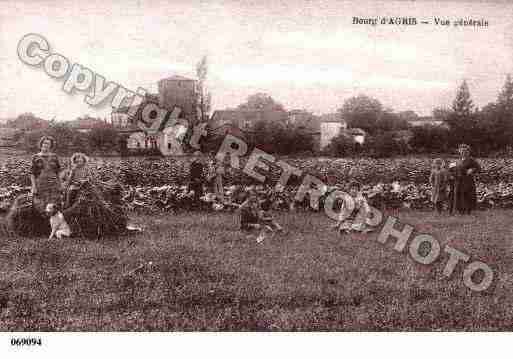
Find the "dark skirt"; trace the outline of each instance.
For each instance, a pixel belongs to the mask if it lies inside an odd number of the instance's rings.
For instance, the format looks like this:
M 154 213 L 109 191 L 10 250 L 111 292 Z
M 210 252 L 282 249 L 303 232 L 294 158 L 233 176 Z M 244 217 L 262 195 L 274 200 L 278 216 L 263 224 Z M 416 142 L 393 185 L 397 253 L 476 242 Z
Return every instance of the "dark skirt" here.
M 453 213 L 457 212 L 462 213 L 469 213 L 477 208 L 477 199 L 476 188 L 475 183 L 473 177 L 469 176 L 463 176 L 451 183 L 450 188 L 450 193 L 449 197 L 450 203 L 450 211 Z

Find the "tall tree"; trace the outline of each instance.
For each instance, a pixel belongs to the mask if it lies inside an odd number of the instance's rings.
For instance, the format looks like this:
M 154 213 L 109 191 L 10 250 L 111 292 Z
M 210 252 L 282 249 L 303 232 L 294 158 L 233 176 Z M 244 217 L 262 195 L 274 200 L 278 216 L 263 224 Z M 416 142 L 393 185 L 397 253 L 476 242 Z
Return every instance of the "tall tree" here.
M 477 131 L 477 113 L 472 100 L 467 82 L 465 79 L 458 88 L 451 110 L 447 117 L 446 122 L 450 129 L 451 144 L 454 146 L 461 142 L 465 142 L 471 144 L 477 144 L 478 137 L 480 136 L 479 131 Z
M 364 95 L 357 95 L 359 96 L 352 97 L 346 100 L 343 105 L 338 111 L 346 121 L 349 127 L 358 127 L 370 133 L 375 133 L 377 130 L 377 123 L 383 112 L 383 106 L 377 99 Z
M 501 109 L 503 111 L 513 117 L 513 80 L 510 73 L 508 74 L 504 86 L 499 94 L 497 104 Z
M 265 93 L 255 93 L 257 94 L 250 95 L 245 103 L 241 104 L 237 108 L 240 110 L 273 110 L 284 111 L 284 108 L 282 104 L 276 101 L 269 95 Z
M 197 107 L 199 110 L 199 118 L 200 122 L 204 122 L 208 120 L 208 116 L 211 109 L 211 95 L 207 88 L 206 83 L 208 72 L 208 59 L 206 55 L 201 58 L 201 59 L 196 65 L 196 75 L 198 79 L 197 97 L 196 99 L 197 103 Z
M 458 89 L 457 93 L 452 105 L 452 109 L 455 115 L 464 118 L 469 118 L 473 114 L 474 110 L 474 105 L 470 95 L 469 87 L 465 79 Z
M 487 118 L 492 119 L 494 131 L 494 137 L 501 147 L 504 147 L 513 145 L 513 81 L 510 74 L 508 74 L 503 87 L 498 96 L 497 103 L 489 113 L 487 113 Z

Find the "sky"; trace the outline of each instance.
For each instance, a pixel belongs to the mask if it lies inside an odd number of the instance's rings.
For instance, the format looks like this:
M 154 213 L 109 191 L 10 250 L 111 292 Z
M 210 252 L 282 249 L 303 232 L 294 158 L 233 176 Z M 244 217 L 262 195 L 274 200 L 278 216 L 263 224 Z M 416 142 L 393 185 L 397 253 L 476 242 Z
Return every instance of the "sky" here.
M 333 112 L 342 106 L 345 99 L 360 94 L 372 96 L 396 111 L 413 110 L 422 115 L 429 115 L 434 107 L 450 105 L 459 84 L 466 78 L 475 104 L 482 106 L 495 100 L 508 72 L 513 73 L 513 5 L 505 1 L 459 1 L 455 2 L 411 1 L 310 1 L 298 0 L 226 1 L 60 0 L 0 0 L 0 118 L 13 117 L 25 112 L 31 112 L 43 118 L 64 121 L 86 114 L 110 118 L 110 105 L 92 107 L 84 102 L 85 91 L 69 95 L 62 91 L 63 81 L 50 78 L 43 69 L 26 65 L 17 56 L 18 41 L 27 33 L 38 33 L 48 40 L 51 52 L 58 53 L 133 91 L 140 87 L 156 93 L 158 80 L 173 75 L 194 76 L 195 64 L 206 54 L 209 60 L 208 87 L 212 94 L 214 110 L 237 106 L 253 93 L 266 92 L 289 109 L 306 109 L 317 114 Z M 398 17 L 430 21 L 429 25 L 355 25 L 352 18 Z M 453 21 L 462 18 L 487 19 L 489 27 L 472 27 L 436 26 L 432 21 L 436 17 Z

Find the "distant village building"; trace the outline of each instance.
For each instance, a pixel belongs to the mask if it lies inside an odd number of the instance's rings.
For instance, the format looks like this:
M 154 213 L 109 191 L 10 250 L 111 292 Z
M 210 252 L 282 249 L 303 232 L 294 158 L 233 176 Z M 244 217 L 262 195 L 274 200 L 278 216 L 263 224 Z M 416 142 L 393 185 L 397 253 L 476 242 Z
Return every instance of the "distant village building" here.
M 234 126 L 245 132 L 252 132 L 256 123 L 261 122 L 274 122 L 274 123 L 286 125 L 288 118 L 288 114 L 286 111 L 276 110 L 219 110 L 214 112 L 209 122 L 211 128 L 215 128 L 227 125 Z
M 192 123 L 196 123 L 198 114 L 197 93 L 197 80 L 188 78 L 181 76 L 173 76 L 168 78 L 163 79 L 158 82 L 158 101 L 161 106 L 171 111 L 175 105 L 176 106 L 180 107 L 182 111 L 182 116 Z
M 139 106 L 131 107 L 127 104 L 115 110 L 111 114 L 111 122 L 121 135 L 125 136 L 127 150 L 131 151 L 155 149 L 164 155 L 183 155 L 183 148 L 181 144 L 189 126 L 187 125 L 196 123 L 197 117 L 196 98 L 197 84 L 196 80 L 180 76 L 173 76 L 168 78 L 160 80 L 158 84 L 159 94 L 148 94 L 145 99 Z M 168 117 L 162 128 L 155 135 L 148 135 L 141 130 L 137 125 L 142 119 L 142 112 L 147 104 L 153 104 L 167 111 L 167 116 L 169 116 L 175 106 L 181 109 L 178 121 L 170 121 Z
M 419 126 L 428 125 L 441 126 L 445 125 L 444 121 L 443 120 L 435 119 L 434 117 L 430 116 L 422 116 L 424 117 L 419 117 L 415 119 L 409 120 L 408 119 L 408 123 L 412 126 Z
M 107 124 L 107 122 L 108 121 L 90 117 L 85 117 L 87 118 L 79 118 L 75 120 L 69 121 L 66 124 L 71 128 L 79 132 L 83 133 L 87 133 L 91 131 L 92 129 L 101 127 Z
M 342 118 L 340 114 L 336 113 L 321 115 L 319 119 L 320 127 L 320 149 L 322 150 L 326 148 L 330 144 L 333 139 L 339 135 L 342 131 L 347 129 L 347 125 L 346 121 Z

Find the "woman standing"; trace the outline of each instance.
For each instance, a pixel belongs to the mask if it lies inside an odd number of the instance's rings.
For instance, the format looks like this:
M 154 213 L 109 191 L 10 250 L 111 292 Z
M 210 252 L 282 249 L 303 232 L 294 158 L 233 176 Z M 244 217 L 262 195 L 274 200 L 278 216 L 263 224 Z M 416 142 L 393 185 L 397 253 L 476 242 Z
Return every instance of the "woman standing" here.
M 476 209 L 477 203 L 477 196 L 474 175 L 480 172 L 481 168 L 475 159 L 470 156 L 470 147 L 463 143 L 459 148 L 460 158 L 456 166 L 454 173 L 454 182 L 451 193 L 451 206 L 452 212 L 458 211 L 461 214 L 470 214 L 472 210 Z
M 194 191 L 194 206 L 200 207 L 201 203 L 200 199 L 203 195 L 204 187 L 203 189 L 205 178 L 205 165 L 203 155 L 201 152 L 198 151 L 194 153 L 195 159 L 191 164 L 189 174 L 189 191 Z
M 36 154 L 32 157 L 32 162 L 30 178 L 31 182 L 31 191 L 30 196 L 26 195 L 20 195 L 14 202 L 7 217 L 7 223 L 9 230 L 19 235 L 31 236 L 32 235 L 45 235 L 50 233 L 50 228 L 48 219 L 45 213 L 46 205 L 50 203 L 60 204 L 62 199 L 61 192 L 61 182 L 59 176 L 60 168 L 59 159 L 52 151 L 56 145 L 55 139 L 49 136 L 45 136 L 40 139 L 39 144 L 40 152 Z
M 58 157 L 52 151 L 56 148 L 56 143 L 54 137 L 44 136 L 39 142 L 40 153 L 35 154 L 32 158 L 32 163 L 30 179 L 31 179 L 31 192 L 33 199 L 33 206 L 39 213 L 43 214 L 48 203 L 60 204 L 62 199 L 62 188 L 59 174 L 61 169 Z

